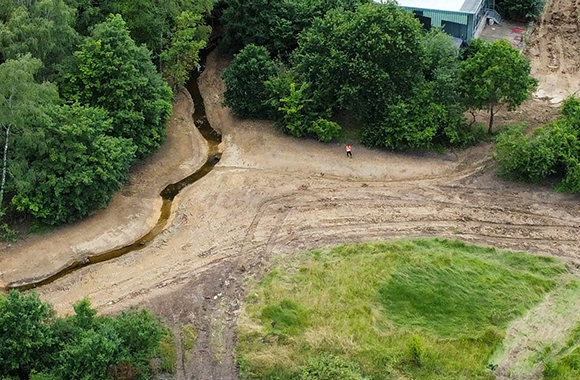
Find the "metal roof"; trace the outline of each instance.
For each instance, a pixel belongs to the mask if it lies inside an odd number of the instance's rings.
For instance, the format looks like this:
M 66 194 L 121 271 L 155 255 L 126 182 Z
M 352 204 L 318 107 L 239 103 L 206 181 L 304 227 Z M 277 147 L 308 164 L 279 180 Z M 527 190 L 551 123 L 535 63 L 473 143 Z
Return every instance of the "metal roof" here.
M 398 5 L 404 7 L 418 9 L 424 9 L 466 13 L 475 13 L 484 0 L 397 0 Z M 390 0 L 374 0 L 375 3 L 386 3 Z

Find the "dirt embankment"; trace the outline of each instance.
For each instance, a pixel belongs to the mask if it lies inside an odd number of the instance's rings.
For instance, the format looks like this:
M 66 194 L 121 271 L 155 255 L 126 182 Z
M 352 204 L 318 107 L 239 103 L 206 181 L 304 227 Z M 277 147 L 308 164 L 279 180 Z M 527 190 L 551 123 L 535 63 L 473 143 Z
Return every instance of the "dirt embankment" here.
M 171 323 L 192 323 L 199 328 L 198 343 L 191 363 L 184 363 L 182 376 L 204 379 L 236 379 L 236 367 L 233 352 L 235 341 L 235 322 L 242 297 L 244 276 L 259 273 L 272 255 L 343 243 L 411 236 L 440 236 L 500 247 L 550 254 L 575 261 L 580 258 L 580 205 L 577 197 L 554 193 L 550 188 L 535 188 L 502 182 L 487 168 L 489 147 L 483 146 L 444 155 L 430 154 L 423 156 L 374 151 L 353 145 L 354 159 L 347 159 L 343 146 L 295 139 L 278 133 L 267 122 L 243 121 L 234 118 L 222 105 L 223 84 L 218 76 L 227 61 L 213 53 L 200 80 L 209 121 L 224 134 L 222 160 L 210 174 L 181 192 L 174 201 L 172 221 L 166 230 L 147 248 L 108 262 L 89 266 L 38 290 L 42 298 L 53 303 L 61 314 L 72 312 L 71 304 L 87 295 L 101 312 L 112 313 L 133 305 L 148 306 Z M 26 242 L 11 248 L 10 255 L 19 256 L 24 264 L 17 268 L 26 278 L 26 268 L 36 272 L 44 266 L 34 262 L 41 251 L 30 251 Z M 74 242 L 60 237 L 58 232 L 37 239 L 51 245 L 51 253 L 65 262 Z M 15 271 L 10 271 L 3 257 L 3 281 L 16 279 Z M 88 232 L 94 217 L 98 227 L 100 214 L 95 214 L 78 233 L 78 239 Z M 162 164 L 152 160 L 147 171 L 164 170 Z
M 525 49 L 526 55 L 532 59 L 532 75 L 540 80 L 537 96 L 542 97 L 552 98 L 554 102 L 564 99 L 570 95 L 576 94 L 580 88 L 580 0 L 549 0 L 545 6 L 545 10 L 541 19 L 529 38 L 531 42 Z
M 111 261 L 86 267 L 37 290 L 43 299 L 52 302 L 61 314 L 72 313 L 71 304 L 88 295 L 100 312 L 113 313 L 133 305 L 147 306 L 173 324 L 185 323 L 197 326 L 199 333 L 193 359 L 181 365 L 180 378 L 217 379 L 237 379 L 233 348 L 235 344 L 235 323 L 244 291 L 243 282 L 246 276 L 259 274 L 272 255 L 343 243 L 413 236 L 440 236 L 500 247 L 553 255 L 567 259 L 573 265 L 580 261 L 580 203 L 577 196 L 554 193 L 552 189 L 503 182 L 494 176 L 486 145 L 447 154 L 408 155 L 369 150 L 353 144 L 354 159 L 347 159 L 343 146 L 295 139 L 276 132 L 268 122 L 237 120 L 222 105 L 224 84 L 218 75 L 229 61 L 213 52 L 199 81 L 208 116 L 212 126 L 223 134 L 223 158 L 212 172 L 180 193 L 174 201 L 169 226 L 148 247 Z M 204 145 L 192 124 L 190 104 L 186 98 L 179 98 L 175 106 L 167 144 L 157 154 L 133 172 L 130 185 L 117 196 L 110 207 L 81 222 L 0 250 L 0 282 L 6 283 L 47 273 L 93 249 L 113 247 L 139 236 L 157 219 L 159 192 L 164 185 L 191 174 L 205 159 Z M 536 100 L 523 110 L 552 109 L 550 103 Z M 536 117 L 538 123 L 547 118 L 542 110 Z M 529 120 L 530 114 L 522 112 L 521 120 Z M 571 81 L 566 88 L 573 92 Z
M 174 102 L 173 114 L 168 124 L 166 143 L 153 155 L 132 169 L 129 182 L 113 199 L 107 209 L 99 211 L 91 216 L 71 225 L 65 226 L 43 235 L 34 236 L 16 244 L 3 244 L 0 248 L 0 289 L 10 282 L 28 279 L 45 278 L 74 261 L 83 261 L 86 257 L 116 249 L 132 243 L 147 233 L 156 223 L 160 215 L 162 200 L 159 194 L 164 187 L 181 179 L 197 169 L 205 162 L 207 145 L 195 127 L 192 120 L 193 106 L 190 95 L 185 89 L 178 93 Z

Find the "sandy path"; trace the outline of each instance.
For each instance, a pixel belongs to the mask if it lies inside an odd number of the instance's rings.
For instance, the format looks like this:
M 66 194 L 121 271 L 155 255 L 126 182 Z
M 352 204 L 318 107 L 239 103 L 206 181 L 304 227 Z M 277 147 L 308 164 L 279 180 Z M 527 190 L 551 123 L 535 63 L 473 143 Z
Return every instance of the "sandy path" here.
M 497 180 L 489 167 L 489 145 L 443 155 L 408 155 L 368 150 L 360 146 L 353 146 L 354 159 L 347 160 L 343 146 L 295 139 L 276 132 L 268 122 L 237 120 L 221 105 L 224 86 L 218 75 L 228 62 L 213 52 L 199 81 L 209 120 L 223 135 L 223 158 L 210 174 L 182 191 L 174 201 L 171 222 L 164 232 L 146 248 L 108 262 L 83 268 L 51 284 L 37 289 L 42 298 L 53 303 L 60 314 L 70 313 L 72 303 L 87 295 L 100 312 L 113 313 L 132 305 L 147 306 L 171 323 L 193 323 L 200 329 L 193 362 L 183 368 L 182 376 L 204 379 L 237 379 L 233 350 L 235 343 L 235 324 L 246 276 L 260 273 L 271 255 L 356 241 L 364 241 L 411 236 L 440 236 L 500 247 L 554 255 L 580 262 L 580 204 L 576 196 L 555 193 L 549 188 L 532 188 Z M 79 223 L 0 250 L 0 284 L 51 273 L 66 263 L 96 250 L 112 248 L 138 238 L 157 220 L 160 188 L 191 173 L 205 158 L 204 145 L 191 122 L 190 103 L 182 96 L 176 103 L 167 144 L 153 157 L 133 172 L 131 184 L 117 196 L 110 207 Z M 528 109 L 539 108 L 534 102 Z

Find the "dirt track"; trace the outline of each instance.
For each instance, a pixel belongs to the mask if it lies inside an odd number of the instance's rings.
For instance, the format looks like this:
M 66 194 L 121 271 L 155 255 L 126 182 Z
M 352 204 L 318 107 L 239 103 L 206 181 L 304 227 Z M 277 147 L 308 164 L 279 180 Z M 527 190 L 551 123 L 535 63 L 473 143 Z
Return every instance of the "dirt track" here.
M 342 146 L 294 139 L 277 133 L 268 123 L 235 119 L 221 106 L 223 89 L 219 74 L 228 61 L 213 53 L 200 80 L 209 120 L 224 136 L 222 159 L 214 171 L 176 196 L 169 226 L 150 246 L 112 261 L 87 267 L 49 285 L 37 289 L 42 298 L 53 303 L 61 314 L 72 313 L 71 304 L 88 295 L 93 305 L 102 312 L 113 313 L 132 305 L 148 306 L 171 323 L 194 323 L 199 329 L 198 342 L 192 363 L 182 363 L 177 378 L 216 379 L 235 379 L 236 372 L 232 349 L 235 343 L 235 322 L 246 276 L 261 272 L 271 255 L 345 243 L 411 236 L 436 236 L 460 239 L 481 244 L 553 255 L 580 263 L 580 206 L 578 197 L 554 193 L 550 188 L 529 187 L 500 181 L 493 175 L 488 146 L 480 146 L 461 152 L 420 156 L 372 151 L 353 145 L 354 160 L 347 159 Z M 175 117 L 169 128 L 169 142 L 158 154 L 133 173 L 130 186 L 115 199 L 110 208 L 78 224 L 2 249 L 0 253 L 0 285 L 24 278 L 37 277 L 57 269 L 69 260 L 81 258 L 90 251 L 118 246 L 124 240 L 135 240 L 157 217 L 158 193 L 163 186 L 191 172 L 202 163 L 206 149 L 188 118 L 190 103 L 182 96 L 175 107 Z M 550 104 L 536 99 L 524 107 L 544 115 Z

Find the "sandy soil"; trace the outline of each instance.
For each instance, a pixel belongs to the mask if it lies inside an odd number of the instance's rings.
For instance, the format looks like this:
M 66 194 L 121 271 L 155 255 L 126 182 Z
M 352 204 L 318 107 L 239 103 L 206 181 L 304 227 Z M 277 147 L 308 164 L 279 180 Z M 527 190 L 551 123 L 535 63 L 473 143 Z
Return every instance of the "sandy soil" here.
M 193 106 L 190 95 L 185 89 L 176 96 L 172 116 L 168 124 L 166 143 L 153 155 L 132 169 L 129 182 L 114 198 L 107 209 L 99 211 L 92 216 L 74 224 L 62 227 L 43 235 L 35 236 L 15 244 L 3 244 L 0 248 L 0 288 L 11 282 L 26 279 L 44 278 L 64 267 L 72 261 L 81 261 L 88 256 L 122 247 L 135 241 L 146 234 L 156 223 L 159 218 L 162 199 L 159 194 L 164 187 L 185 177 L 203 164 L 206 160 L 207 144 L 194 125 L 191 117 Z
M 532 75 L 540 80 L 536 96 L 550 98 L 555 104 L 570 95 L 577 93 L 580 88 L 580 0 L 550 0 L 546 4 L 544 14 L 539 23 L 530 36 L 531 43 L 526 47 L 525 52 L 532 60 Z
M 343 146 L 295 139 L 276 132 L 268 122 L 237 120 L 222 105 L 224 85 L 218 76 L 229 60 L 214 53 L 208 59 L 207 68 L 199 80 L 208 118 L 213 126 L 223 134 L 222 159 L 212 172 L 180 193 L 173 202 L 172 217 L 167 228 L 147 247 L 111 261 L 82 268 L 55 282 L 36 289 L 43 299 L 52 303 L 60 314 L 72 313 L 71 304 L 88 295 L 98 311 L 114 313 L 133 305 L 146 306 L 172 324 L 193 324 L 200 330 L 192 362 L 179 364 L 178 379 L 237 379 L 237 372 L 233 352 L 236 322 L 247 276 L 261 274 L 272 255 L 353 242 L 408 237 L 438 236 L 459 239 L 480 244 L 552 255 L 580 263 L 580 204 L 577 196 L 554 193 L 552 189 L 503 182 L 494 176 L 489 144 L 446 154 L 397 154 L 367 149 L 353 144 L 354 159 L 347 159 Z M 157 220 L 161 201 L 158 193 L 165 185 L 188 175 L 204 162 L 206 147 L 191 120 L 191 101 L 183 92 L 176 100 L 173 117 L 168 130 L 168 143 L 154 156 L 133 171 L 130 185 L 114 199 L 110 207 L 81 222 L 0 250 L 0 286 L 16 281 L 49 275 L 71 260 L 77 260 L 99 251 L 121 246 L 142 236 Z M 500 123 L 523 119 L 539 125 L 554 116 L 556 110 L 549 101 L 536 98 L 515 113 L 506 113 L 498 118 Z M 573 82 L 566 82 L 567 91 L 574 92 Z M 562 56 L 567 68 L 571 67 L 567 56 Z M 542 42 L 537 45 L 540 53 L 544 53 Z

